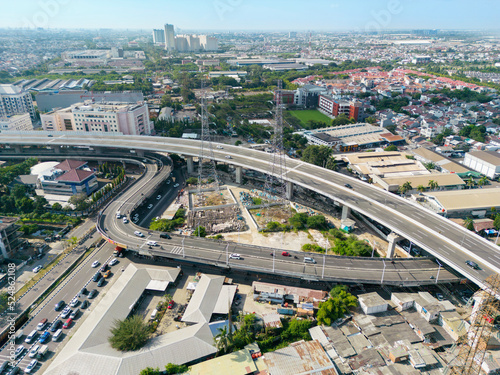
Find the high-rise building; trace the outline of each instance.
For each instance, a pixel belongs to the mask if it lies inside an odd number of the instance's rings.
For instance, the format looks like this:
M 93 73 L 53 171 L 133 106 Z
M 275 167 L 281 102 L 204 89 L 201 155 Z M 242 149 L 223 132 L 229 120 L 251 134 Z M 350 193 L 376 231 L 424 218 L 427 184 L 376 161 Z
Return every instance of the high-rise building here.
M 35 119 L 36 115 L 35 109 L 33 103 L 31 94 L 19 87 L 9 84 L 0 84 L 0 118 L 6 118 L 15 115 L 29 113 L 32 119 Z
M 117 103 L 101 103 L 97 104 L 89 103 L 79 103 L 70 107 L 41 115 L 42 126 L 43 130 L 50 131 L 72 131 L 121 133 L 127 135 L 150 135 L 154 130 L 153 122 L 150 120 L 148 106 L 146 103 L 131 104 Z
M 164 44 L 165 42 L 165 30 L 157 29 L 153 29 L 153 43 L 156 44 Z
M 15 115 L 5 118 L 0 118 L 0 130 L 17 131 L 32 131 L 33 127 L 31 118 L 28 112 L 23 114 Z
M 174 26 L 170 24 L 165 24 L 164 28 L 165 48 L 168 51 L 174 51 L 176 50 L 175 37 Z

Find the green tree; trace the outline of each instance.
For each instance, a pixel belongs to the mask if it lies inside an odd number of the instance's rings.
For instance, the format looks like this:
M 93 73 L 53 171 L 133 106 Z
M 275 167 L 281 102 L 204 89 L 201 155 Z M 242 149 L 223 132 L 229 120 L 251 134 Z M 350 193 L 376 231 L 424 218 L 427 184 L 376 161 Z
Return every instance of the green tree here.
M 396 151 L 398 150 L 397 146 L 393 145 L 389 145 L 388 147 L 384 148 L 384 151 Z
M 186 365 L 177 365 L 172 363 L 168 363 L 165 367 L 165 374 L 168 375 L 183 374 L 188 372 L 189 371 L 189 367 Z
M 474 177 L 469 177 L 469 178 L 466 182 L 466 186 L 468 186 L 470 190 L 471 189 L 475 186 L 476 183 L 474 179 L 472 178 Z
M 320 303 L 317 318 L 318 324 L 331 325 L 336 320 L 343 317 L 346 313 L 358 306 L 358 301 L 356 297 L 349 293 L 347 287 L 344 285 L 336 285 L 330 292 L 330 298 L 326 302 Z
M 477 183 L 481 188 L 483 186 L 489 184 L 489 181 L 487 177 L 486 176 L 482 176 Z
M 111 329 L 111 336 L 109 337 L 109 341 L 112 347 L 120 351 L 134 351 L 139 349 L 144 346 L 148 339 L 150 334 L 149 326 L 145 323 L 141 317 L 137 315 L 134 315 L 124 320 L 115 320 Z
M 305 150 L 303 150 L 301 160 L 313 164 L 323 167 L 325 167 L 329 158 L 332 155 L 333 151 L 330 147 L 324 146 L 311 145 L 307 146 Z
M 472 217 L 469 217 L 464 220 L 464 227 L 469 230 L 472 231 L 474 231 L 474 221 Z
M 425 187 L 422 185 L 418 185 L 416 189 L 418 191 L 421 193 L 424 191 L 425 191 Z
M 413 188 L 410 182 L 408 181 L 407 180 L 404 184 L 399 187 L 399 192 L 404 195 L 405 194 L 409 191 L 413 189 Z
M 231 341 L 231 336 L 229 332 L 228 331 L 227 326 L 222 327 L 224 328 L 219 328 L 219 332 L 214 338 L 214 342 L 216 346 L 219 355 L 220 354 L 224 354 L 228 352 L 230 347 L 231 347 L 232 342 Z
M 154 368 L 148 367 L 142 370 L 141 371 L 139 375 L 160 375 L 160 373 L 159 368 Z
M 316 229 L 326 229 L 327 226 L 326 219 L 323 215 L 316 215 L 312 216 L 307 217 L 307 225 L 309 228 Z
M 194 230 L 193 235 L 193 236 L 200 237 L 206 237 L 206 231 L 205 227 L 201 226 L 199 226 Z
M 493 224 L 493 225 L 496 230 L 500 230 L 500 214 L 496 214 Z
M 439 184 L 434 180 L 429 180 L 428 185 L 428 187 L 432 190 L 436 190 L 439 186 Z
M 55 202 L 52 206 L 52 209 L 56 211 L 60 211 L 62 210 L 62 206 L 61 204 L 56 202 L 56 204 Z
M 8 302 L 9 294 L 6 292 L 1 292 L 0 295 L 0 312 L 2 312 L 6 310 L 8 306 Z
M 197 185 L 198 181 L 198 178 L 196 177 L 191 177 L 186 180 L 186 184 L 191 185 Z

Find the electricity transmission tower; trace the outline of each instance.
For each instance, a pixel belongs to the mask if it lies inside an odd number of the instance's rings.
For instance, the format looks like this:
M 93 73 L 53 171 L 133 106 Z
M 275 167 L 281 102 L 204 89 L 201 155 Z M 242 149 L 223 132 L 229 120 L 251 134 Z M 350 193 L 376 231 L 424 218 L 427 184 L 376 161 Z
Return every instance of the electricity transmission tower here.
M 267 194 L 267 202 L 266 206 L 268 207 L 273 203 L 279 203 L 288 205 L 285 176 L 286 172 L 286 154 L 283 145 L 283 124 L 282 91 L 282 83 L 279 79 L 275 97 L 275 123 L 276 121 L 274 136 L 271 143 L 270 166 L 263 191 Z
M 451 361 L 444 374 L 469 375 L 481 374 L 481 366 L 485 358 L 487 347 L 492 334 L 495 318 L 499 313 L 500 302 L 499 298 L 500 284 L 500 276 L 497 274 L 486 279 L 485 283 L 489 286 L 479 294 L 480 298 L 473 310 L 471 317 L 471 325 L 466 334 L 461 337 L 457 344 L 461 345 L 457 356 Z
M 198 170 L 198 177 L 197 194 L 200 198 L 201 193 L 203 172 L 203 164 L 206 158 L 208 162 L 208 179 L 212 178 L 214 187 L 217 194 L 220 190 L 220 181 L 217 173 L 210 133 L 209 124 L 207 105 L 206 91 L 205 90 L 204 83 L 202 83 L 201 113 L 201 118 L 202 128 Z

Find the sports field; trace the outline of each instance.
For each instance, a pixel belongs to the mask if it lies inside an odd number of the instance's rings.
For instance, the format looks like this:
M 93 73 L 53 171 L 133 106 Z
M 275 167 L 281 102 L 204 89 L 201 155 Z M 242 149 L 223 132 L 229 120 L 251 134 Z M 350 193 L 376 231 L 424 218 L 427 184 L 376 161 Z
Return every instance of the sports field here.
M 317 110 L 291 110 L 293 111 L 289 111 L 293 116 L 299 119 L 304 127 L 307 127 L 307 124 L 309 120 L 311 120 L 319 122 L 323 122 L 327 124 L 328 127 L 331 123 L 332 119 Z

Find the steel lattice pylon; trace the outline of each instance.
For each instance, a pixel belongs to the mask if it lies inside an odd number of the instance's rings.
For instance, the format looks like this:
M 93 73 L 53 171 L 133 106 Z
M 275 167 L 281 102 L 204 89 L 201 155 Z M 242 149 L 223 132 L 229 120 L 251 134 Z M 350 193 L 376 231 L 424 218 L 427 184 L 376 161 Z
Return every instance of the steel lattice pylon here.
M 209 168 L 208 177 L 214 180 L 213 184 L 216 192 L 220 192 L 220 181 L 217 173 L 216 166 L 209 128 L 208 117 L 207 102 L 205 89 L 203 84 L 202 88 L 201 109 L 201 118 L 202 126 L 201 139 L 200 152 L 198 164 L 198 180 L 197 191 L 198 197 L 201 193 L 202 185 L 203 163 L 205 159 L 208 159 Z
M 485 282 L 488 286 L 485 290 L 481 291 L 479 300 L 473 310 L 471 317 L 471 325 L 467 333 L 460 338 L 458 342 L 460 346 L 458 354 L 449 364 L 446 373 L 448 374 L 473 375 L 481 373 L 481 366 L 485 358 L 488 343 L 492 335 L 492 331 L 495 317 L 499 314 L 500 300 L 500 276 L 497 274 L 486 279 Z
M 274 137 L 271 143 L 272 151 L 270 155 L 270 172 L 267 176 L 264 188 L 264 191 L 267 195 L 266 199 L 268 203 L 265 205 L 268 207 L 273 203 L 279 203 L 288 205 L 285 176 L 286 170 L 286 154 L 283 145 L 283 119 L 282 96 L 282 83 L 279 79 L 275 97 L 276 106 L 275 113 L 275 119 L 276 123 L 275 128 Z

